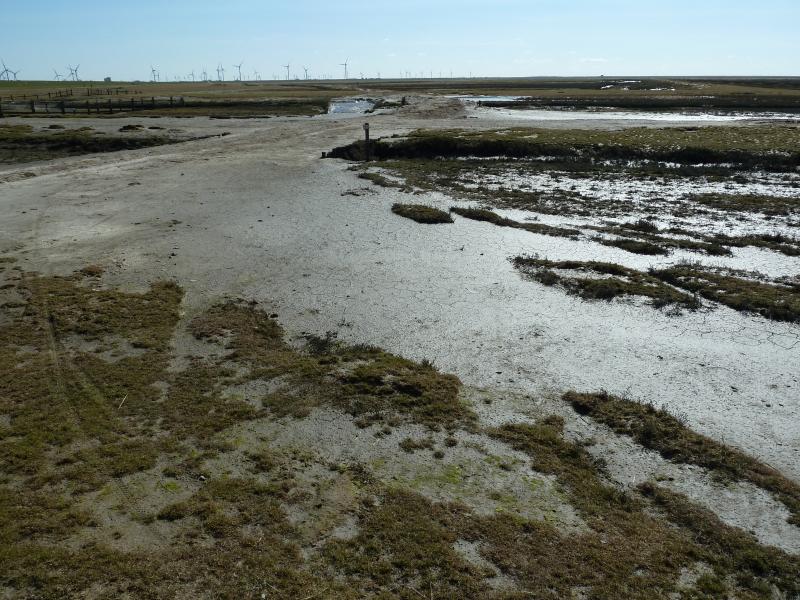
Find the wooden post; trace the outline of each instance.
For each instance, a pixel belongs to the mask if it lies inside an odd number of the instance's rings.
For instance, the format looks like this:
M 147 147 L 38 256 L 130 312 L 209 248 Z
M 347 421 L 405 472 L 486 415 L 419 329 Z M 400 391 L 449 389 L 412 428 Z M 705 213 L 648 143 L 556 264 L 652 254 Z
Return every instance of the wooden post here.
M 31 113 L 36 113 L 35 102 L 34 100 L 30 100 L 30 103 Z
M 108 105 L 109 113 L 112 114 L 113 114 L 113 108 L 112 101 L 109 97 L 108 101 Z
M 65 104 L 63 100 L 59 102 L 59 107 L 61 114 L 65 114 Z
M 368 162 L 370 159 L 370 128 L 369 123 L 364 123 L 363 127 L 365 134 L 365 157 Z
M 91 114 L 91 110 L 89 101 L 87 99 L 86 102 L 86 106 L 87 114 Z

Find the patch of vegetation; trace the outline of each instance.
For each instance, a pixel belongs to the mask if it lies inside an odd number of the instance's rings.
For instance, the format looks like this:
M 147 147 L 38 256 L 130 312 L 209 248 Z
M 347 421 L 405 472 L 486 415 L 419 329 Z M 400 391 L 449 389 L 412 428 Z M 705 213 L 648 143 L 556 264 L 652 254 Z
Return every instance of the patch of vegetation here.
M 728 573 L 735 577 L 740 586 L 749 591 L 756 597 L 770 598 L 774 594 L 771 584 L 791 597 L 800 594 L 800 560 L 774 548 L 758 544 L 750 534 L 724 523 L 710 511 L 692 504 L 684 496 L 649 483 L 639 485 L 640 492 L 652 499 L 655 506 L 664 512 L 673 523 L 691 532 L 695 540 L 709 550 L 713 559 L 709 562 L 714 568 L 715 587 L 724 586 L 724 573 Z M 698 584 L 707 588 L 711 583 L 707 580 Z
M 728 212 L 743 212 L 760 213 L 773 216 L 784 216 L 800 212 L 800 198 L 759 195 L 727 194 L 704 194 L 689 196 L 690 200 L 705 206 Z
M 681 264 L 670 268 L 650 271 L 652 275 L 666 283 L 683 289 L 742 312 L 755 313 L 775 321 L 800 322 L 800 288 L 760 282 L 745 277 L 722 273 L 693 264 Z
M 381 187 L 388 188 L 406 189 L 405 185 L 392 181 L 380 173 L 368 172 L 363 172 L 359 174 L 359 178 L 372 182 L 372 183 Z
M 679 233 L 693 238 L 698 237 L 702 239 L 689 239 L 664 236 L 659 228 L 649 221 L 640 220 L 637 222 L 587 227 L 600 232 L 620 236 L 621 239 L 605 240 L 596 237 L 595 240 L 606 245 L 617 247 L 630 252 L 648 255 L 667 255 L 672 250 L 676 249 L 694 251 L 700 251 L 713 256 L 728 256 L 732 254 L 729 248 L 724 245 L 724 239 L 720 237 L 699 236 L 693 232 L 681 229 L 672 229 L 669 233 Z
M 800 290 L 799 286 L 755 281 L 747 274 L 735 272 L 721 272 L 692 263 L 685 263 L 662 269 L 651 269 L 647 273 L 612 263 L 589 261 L 557 261 L 522 256 L 511 259 L 515 267 L 539 283 L 550 286 L 561 285 L 568 293 L 590 300 L 610 300 L 619 296 L 641 296 L 651 298 L 655 307 L 673 304 L 692 310 L 700 308 L 699 296 L 742 312 L 758 314 L 768 319 L 795 323 L 800 322 Z M 560 271 L 585 273 L 589 276 L 580 277 L 559 273 Z
M 770 492 L 788 507 L 792 515 L 789 521 L 800 526 L 800 487 L 774 469 L 736 450 L 691 430 L 680 420 L 663 409 L 610 395 L 604 392 L 589 394 L 569 391 L 563 397 L 578 412 L 608 426 L 617 433 L 628 435 L 645 447 L 657 451 L 665 458 L 677 463 L 694 464 L 710 470 L 726 479 L 747 481 Z
M 669 255 L 669 250 L 661 245 L 646 241 L 624 238 L 611 239 L 595 238 L 595 240 L 604 245 L 614 247 L 633 253 L 645 255 Z
M 503 217 L 492 211 L 486 209 L 472 208 L 451 207 L 450 211 L 468 219 L 488 222 L 503 227 L 508 227 L 545 235 L 574 238 L 580 237 L 580 231 L 575 229 L 558 227 L 537 223 L 524 223 Z
M 400 216 L 411 219 L 419 223 L 428 224 L 437 224 L 452 223 L 453 221 L 449 213 L 429 206 L 417 204 L 407 204 L 395 203 L 392 207 L 392 212 Z
M 408 599 L 423 597 L 448 598 L 473 598 L 490 596 L 490 589 L 482 580 L 487 574 L 464 559 L 452 546 L 458 539 L 451 514 L 460 507 L 435 504 L 412 492 L 396 489 L 383 492 L 376 503 L 362 509 L 359 516 L 359 532 L 353 540 L 330 542 L 325 549 L 326 557 L 336 569 L 345 575 L 356 578 L 364 595 L 371 589 L 393 590 L 393 597 Z
M 800 560 L 777 550 L 760 546 L 750 535 L 728 528 L 713 529 L 720 521 L 676 494 L 670 495 L 686 520 L 669 517 L 680 526 L 675 528 L 651 513 L 645 500 L 631 493 L 622 491 L 603 480 L 603 466 L 580 446 L 563 438 L 563 421 L 558 417 L 550 417 L 532 425 L 507 425 L 491 431 L 491 435 L 530 455 L 534 469 L 555 476 L 572 504 L 586 521 L 588 532 L 569 535 L 561 533 L 549 524 L 522 522 L 509 515 L 500 515 L 476 523 L 472 539 L 481 540 L 481 553 L 504 571 L 521 581 L 527 590 L 543 597 L 557 590 L 556 597 L 567 597 L 571 590 L 580 587 L 592 598 L 666 598 L 678 591 L 677 581 L 680 571 L 700 562 L 712 566 L 714 579 L 727 587 L 731 581 L 737 589 L 727 590 L 737 597 L 772 598 L 772 585 L 790 595 L 800 591 L 797 575 Z M 695 535 L 700 529 L 706 533 L 705 538 Z
M 695 297 L 680 291 L 649 274 L 612 263 L 592 261 L 554 261 L 532 257 L 517 257 L 511 260 L 514 266 L 540 283 L 550 286 L 558 285 L 562 287 L 570 294 L 589 300 L 609 300 L 622 296 L 640 296 L 650 298 L 654 306 L 663 307 L 671 304 L 694 310 L 701 306 Z M 589 276 L 583 277 L 562 275 L 556 271 L 580 272 Z
M 188 358 L 180 369 L 170 370 L 172 337 L 179 318 L 182 290 L 172 282 L 155 283 L 146 294 L 132 294 L 83 286 L 83 279 L 97 274 L 92 268 L 68 277 L 42 277 L 25 273 L 16 284 L 22 310 L 6 308 L 0 332 L 0 412 L 5 418 L 0 445 L 4 473 L 0 480 L 0 586 L 28 597 L 55 598 L 80 595 L 100 584 L 110 596 L 155 597 L 205 594 L 234 598 L 255 591 L 292 597 L 326 594 L 347 598 L 354 597 L 334 580 L 313 576 L 294 541 L 297 536 L 281 506 L 306 496 L 268 447 L 251 448 L 241 456 L 254 478 L 207 477 L 206 461 L 236 448 L 225 435 L 234 425 L 269 416 L 276 405 L 264 400 L 265 410 L 225 392 L 233 385 L 280 377 L 290 385 L 283 398 L 288 406 L 305 402 L 309 408 L 329 403 L 370 421 L 417 422 L 433 428 L 457 428 L 474 422 L 475 417 L 458 398 L 460 383 L 455 377 L 438 373 L 430 364 L 418 364 L 366 347 L 346 347 L 331 341 L 311 354 L 286 344 L 281 326 L 253 304 L 228 302 L 214 307 L 192 319 L 188 328 L 193 335 L 225 350 Z M 162 525 L 143 534 L 159 537 L 167 526 L 178 535 L 170 543 L 156 543 L 145 552 L 123 546 L 125 524 L 132 518 L 148 529 L 157 514 Z M 189 497 L 158 508 L 158 492 L 176 493 L 185 487 L 198 489 Z M 108 493 L 125 496 L 113 505 L 111 521 L 99 509 Z M 122 348 L 121 358 L 110 361 L 103 354 Z M 182 485 L 161 481 L 161 477 L 181 477 Z
M 429 450 L 433 450 L 435 445 L 432 438 L 416 439 L 408 437 L 400 441 L 399 445 L 401 449 L 408 453 L 412 453 L 416 451 L 425 449 Z
M 336 402 L 355 416 L 397 412 L 399 416 L 436 430 L 443 428 L 451 430 L 461 427 L 472 428 L 476 420 L 475 414 L 459 399 L 461 383 L 455 376 L 441 373 L 430 363 L 418 363 L 377 350 L 357 348 L 345 351 L 343 358 L 355 362 L 355 367 L 339 377 L 343 385 Z
M 725 234 L 716 234 L 705 238 L 715 244 L 736 247 L 757 247 L 764 248 L 782 253 L 788 256 L 800 256 L 800 239 L 790 236 L 782 234 L 751 234 L 740 236 L 729 236 Z
M 506 129 L 494 132 L 461 130 L 419 130 L 399 140 L 375 140 L 370 151 L 371 156 L 380 160 L 395 159 L 481 157 L 509 157 L 513 158 L 548 157 L 564 160 L 592 161 L 617 160 L 644 160 L 667 163 L 696 164 L 733 163 L 741 168 L 789 171 L 800 164 L 800 153 L 797 149 L 798 128 L 793 126 L 770 126 L 755 127 L 649 128 L 632 128 L 615 131 L 587 130 L 554 130 L 530 128 Z M 328 156 L 353 160 L 366 160 L 362 144 L 356 143 L 335 149 Z
M 325 502 L 317 481 L 307 459 L 291 461 L 263 440 L 247 442 L 235 437 L 260 421 L 328 405 L 347 412 L 362 425 L 414 423 L 435 430 L 477 429 L 477 418 L 459 398 L 460 382 L 427 363 L 412 362 L 371 347 L 342 345 L 331 335 L 309 340 L 305 349 L 287 342 L 278 322 L 254 303 L 230 301 L 192 317 L 187 328 L 209 351 L 193 357 L 176 357 L 171 343 L 180 318 L 182 290 L 172 282 L 155 283 L 145 294 L 131 294 L 84 285 L 92 270 L 69 277 L 43 277 L 24 272 L 15 284 L 23 300 L 21 309 L 4 309 L 0 349 L 0 462 L 0 586 L 13 596 L 51 599 L 97 594 L 108 597 L 337 597 L 467 597 L 510 598 L 525 591 L 540 596 L 568 597 L 579 586 L 591 597 L 654 598 L 677 592 L 680 571 L 702 561 L 713 569 L 692 591 L 724 588 L 739 597 L 770 598 L 772 584 L 785 594 L 797 593 L 797 560 L 730 529 L 714 532 L 714 522 L 689 504 L 673 509 L 682 498 L 624 493 L 604 480 L 602 464 L 563 436 L 563 422 L 555 416 L 531 425 L 508 425 L 489 434 L 530 455 L 535 469 L 554 477 L 585 523 L 584 529 L 565 531 L 546 521 L 527 521 L 509 512 L 484 517 L 459 504 L 435 503 L 404 488 L 387 488 L 363 466 L 324 469 L 347 490 L 340 505 Z M 227 393 L 233 386 L 276 381 L 280 391 L 249 401 Z M 350 538 L 327 535 L 350 516 L 358 517 L 357 527 Z M 500 572 L 515 588 L 496 592 L 487 580 Z M 406 449 L 434 449 L 431 439 L 403 440 Z M 459 543 L 471 544 L 482 560 L 478 565 L 459 551 Z M 309 534 L 300 515 L 325 532 Z M 103 356 L 122 347 L 122 357 L 114 363 Z M 654 506 L 668 514 L 677 527 L 652 511 Z
M 173 143 L 177 141 L 161 136 L 131 137 L 98 135 L 91 130 L 77 129 L 66 129 L 53 132 L 47 131 L 33 131 L 32 127 L 25 125 L 14 126 L 0 125 L 0 165 L 51 159 L 93 153 L 109 152 L 142 148 Z

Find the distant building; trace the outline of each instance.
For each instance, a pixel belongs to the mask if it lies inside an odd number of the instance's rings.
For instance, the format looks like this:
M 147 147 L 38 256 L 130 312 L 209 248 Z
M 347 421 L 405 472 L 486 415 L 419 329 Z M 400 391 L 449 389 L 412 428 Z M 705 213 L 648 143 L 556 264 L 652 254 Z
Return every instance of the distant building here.
M 111 77 L 105 77 L 104 80 L 104 82 L 109 83 L 112 81 Z

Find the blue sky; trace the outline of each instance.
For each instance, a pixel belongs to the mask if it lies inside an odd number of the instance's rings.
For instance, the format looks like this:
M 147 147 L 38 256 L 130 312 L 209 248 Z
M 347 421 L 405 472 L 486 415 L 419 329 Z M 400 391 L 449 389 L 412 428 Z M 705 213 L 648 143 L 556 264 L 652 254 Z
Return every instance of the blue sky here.
M 211 74 L 221 62 L 229 79 L 234 75 L 233 65 L 244 60 L 243 72 L 249 77 L 257 69 L 264 78 L 286 74 L 281 66 L 290 61 L 292 76 L 301 74 L 305 65 L 312 76 L 342 77 L 342 61 L 350 58 L 350 75 L 397 77 L 404 72 L 463 76 L 614 75 L 800 75 L 800 1 L 685 0 L 649 2 L 625 0 L 498 0 L 280 1 L 232 0 L 208 2 L 197 0 L 136 0 L 129 2 L 86 0 L 38 0 L 34 2 L 3 0 L 0 57 L 24 79 L 51 78 L 53 67 L 65 74 L 68 63 L 81 64 L 81 78 L 149 79 L 151 63 L 169 80 L 206 69 Z

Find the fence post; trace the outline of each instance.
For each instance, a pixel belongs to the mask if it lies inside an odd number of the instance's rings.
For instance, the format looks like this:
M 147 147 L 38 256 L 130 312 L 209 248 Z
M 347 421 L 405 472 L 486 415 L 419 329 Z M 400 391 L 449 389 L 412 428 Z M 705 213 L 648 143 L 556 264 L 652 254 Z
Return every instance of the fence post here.
M 113 108 L 112 101 L 109 97 L 108 102 L 108 106 L 110 115 L 111 114 L 113 114 Z
M 65 114 L 65 105 L 64 101 L 60 101 L 59 103 L 59 107 L 61 114 Z
M 31 113 L 36 113 L 35 102 L 34 100 L 30 100 L 30 103 Z

